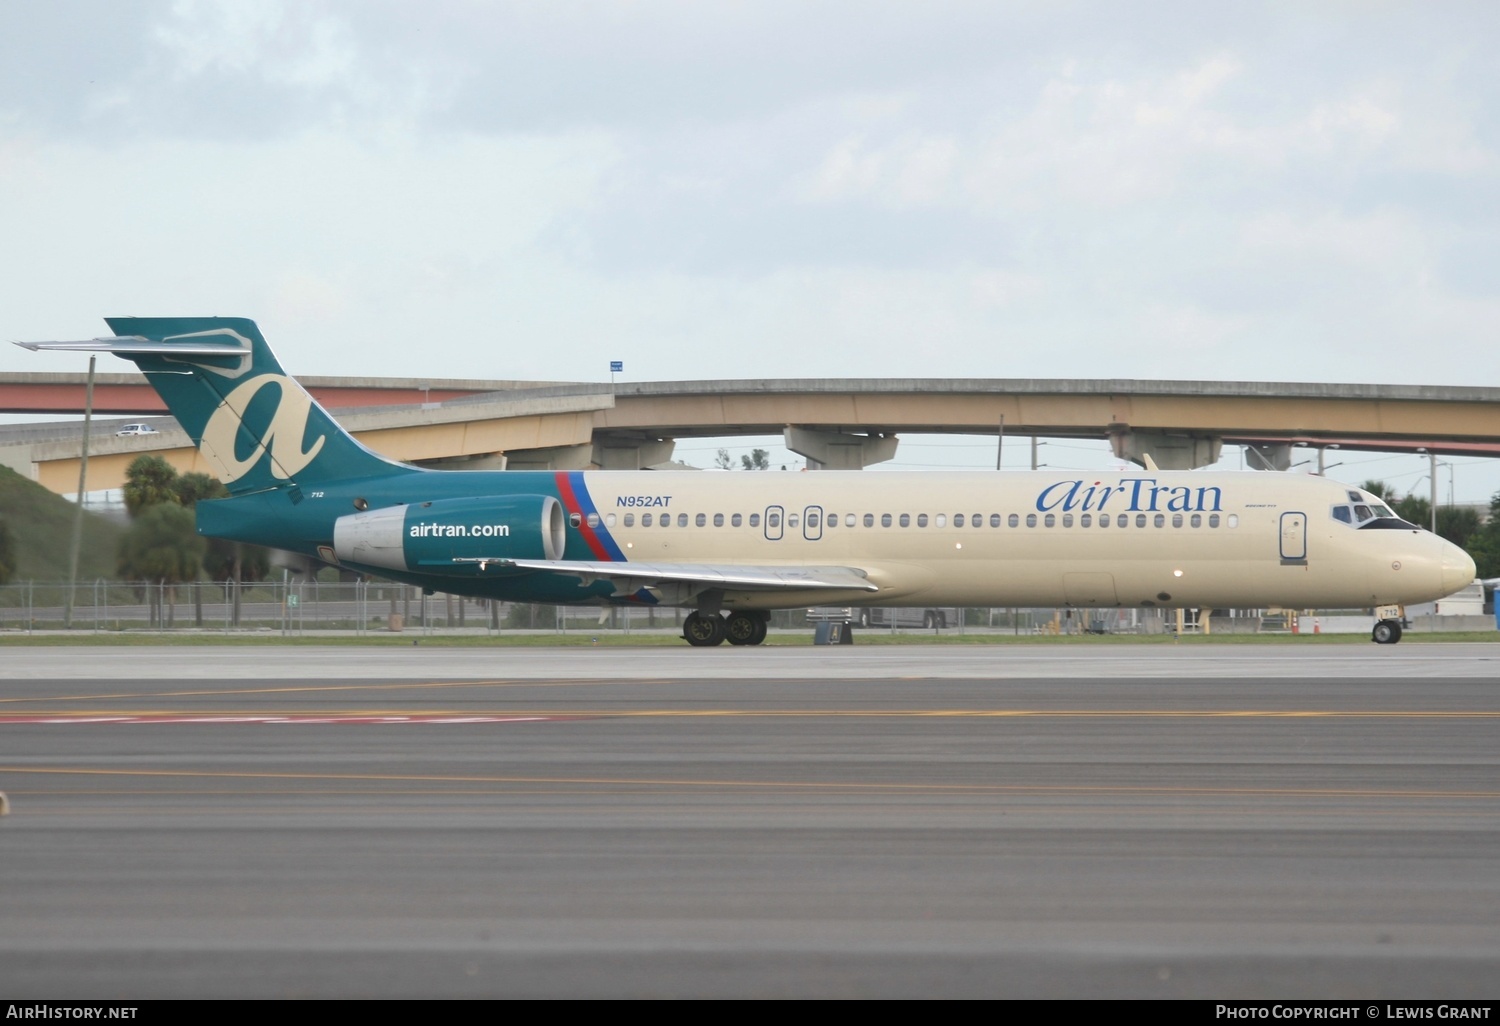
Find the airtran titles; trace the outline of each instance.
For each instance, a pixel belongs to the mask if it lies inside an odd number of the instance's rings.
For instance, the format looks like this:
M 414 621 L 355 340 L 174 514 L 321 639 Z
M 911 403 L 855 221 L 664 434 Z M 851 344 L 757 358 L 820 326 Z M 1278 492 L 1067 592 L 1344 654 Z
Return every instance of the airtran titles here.
M 1066 512 L 1219 512 L 1222 507 L 1222 490 L 1216 486 L 1195 487 L 1176 485 L 1159 485 L 1156 478 L 1121 478 L 1116 485 L 1097 481 L 1088 483 L 1083 480 L 1061 481 L 1048 486 L 1039 493 L 1036 502 L 1036 510 L 1044 512 L 1059 510 Z

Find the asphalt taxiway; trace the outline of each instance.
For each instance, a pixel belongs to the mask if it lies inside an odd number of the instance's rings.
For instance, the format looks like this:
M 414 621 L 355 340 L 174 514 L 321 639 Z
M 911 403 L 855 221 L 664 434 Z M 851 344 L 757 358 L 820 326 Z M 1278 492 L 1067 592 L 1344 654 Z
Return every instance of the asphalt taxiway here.
M 1500 958 L 1500 648 L 1463 644 L 1298 648 L 1276 646 L 732 649 L 7 648 L 0 659 L 0 786 L 12 803 L 0 826 L 0 997 L 17 999 L 284 996 L 902 996 L 1494 998 Z

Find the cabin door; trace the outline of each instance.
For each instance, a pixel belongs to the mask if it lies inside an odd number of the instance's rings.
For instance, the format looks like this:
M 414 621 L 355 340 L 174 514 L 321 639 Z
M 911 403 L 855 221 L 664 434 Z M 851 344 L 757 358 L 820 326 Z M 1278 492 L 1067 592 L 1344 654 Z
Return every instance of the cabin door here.
M 1307 561 L 1306 530 L 1307 526 L 1306 514 L 1299 512 L 1286 512 L 1281 515 L 1280 524 L 1280 555 L 1282 565 L 1306 565 Z
M 784 508 L 778 505 L 773 505 L 766 508 L 764 516 L 764 533 L 766 539 L 774 541 L 782 539 L 784 530 Z

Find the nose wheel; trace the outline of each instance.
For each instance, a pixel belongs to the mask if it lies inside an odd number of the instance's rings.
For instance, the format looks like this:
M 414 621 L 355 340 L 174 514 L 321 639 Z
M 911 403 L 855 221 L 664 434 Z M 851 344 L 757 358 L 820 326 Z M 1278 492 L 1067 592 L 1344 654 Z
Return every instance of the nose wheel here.
M 1398 643 L 1402 635 L 1402 628 L 1400 622 L 1395 620 L 1380 620 L 1374 627 L 1372 633 L 1372 640 L 1379 644 L 1393 644 Z

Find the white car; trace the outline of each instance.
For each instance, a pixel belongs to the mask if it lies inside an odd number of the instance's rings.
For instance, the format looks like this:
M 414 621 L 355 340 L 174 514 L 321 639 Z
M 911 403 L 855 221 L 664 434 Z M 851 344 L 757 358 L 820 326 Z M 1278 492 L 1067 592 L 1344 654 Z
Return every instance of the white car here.
M 124 426 L 115 433 L 119 437 L 153 435 L 159 433 L 157 430 L 148 424 L 142 423 L 132 423 Z

